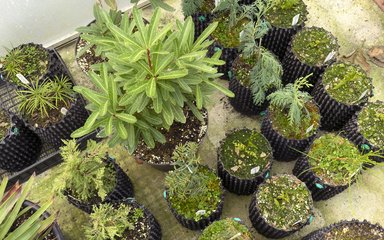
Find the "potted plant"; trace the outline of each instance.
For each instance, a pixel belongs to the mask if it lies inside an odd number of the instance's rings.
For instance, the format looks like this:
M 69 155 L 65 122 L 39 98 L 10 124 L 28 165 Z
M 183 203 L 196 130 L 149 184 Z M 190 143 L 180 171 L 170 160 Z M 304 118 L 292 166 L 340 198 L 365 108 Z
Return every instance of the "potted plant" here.
M 384 231 L 383 227 L 378 224 L 372 224 L 366 220 L 360 221 L 355 219 L 348 221 L 344 220 L 339 222 L 315 231 L 306 236 L 301 240 L 323 240 L 346 239 L 370 239 L 375 240 L 384 239 Z
M 294 160 L 300 156 L 302 151 L 304 151 L 311 143 L 315 137 L 319 127 L 320 119 L 319 109 L 313 101 L 311 96 L 306 92 L 299 91 L 304 87 L 309 87 L 310 85 L 307 81 L 309 75 L 304 78 L 300 78 L 293 84 L 288 84 L 282 89 L 271 94 L 266 98 L 271 101 L 267 114 L 262 123 L 261 132 L 268 140 L 272 146 L 274 159 L 281 161 L 289 161 Z
M 308 12 L 305 3 L 301 0 L 279 0 L 265 15 L 265 19 L 269 22 L 271 26 L 266 34 L 263 38 L 262 45 L 276 55 L 280 61 L 282 61 L 286 52 L 287 48 L 292 37 L 294 35 L 303 28 L 306 20 Z
M 0 168 L 9 171 L 14 172 L 19 171 L 29 166 L 34 163 L 37 159 L 40 153 L 42 147 L 41 142 L 38 136 L 28 128 L 24 124 L 17 116 L 11 116 L 4 111 L 5 110 L 0 110 Z
M 268 25 L 263 19 L 263 15 L 267 9 L 264 9 L 265 5 L 262 1 L 255 22 L 251 21 L 246 25 L 240 38 L 241 40 L 240 55 L 233 61 L 231 69 L 231 75 L 229 85 L 229 89 L 235 93 L 235 97 L 230 99 L 231 105 L 238 111 L 245 114 L 256 114 L 266 109 L 268 105 L 266 98 L 268 94 L 277 89 L 281 88 L 282 84 L 281 82 L 282 68 L 281 64 L 273 54 L 264 48 L 260 46 L 261 40 L 268 29 Z
M 373 156 L 378 156 L 378 154 L 374 153 L 361 154 L 356 146 L 347 139 L 332 133 L 328 133 L 321 136 L 315 140 L 309 149 L 306 155 L 304 155 L 297 161 L 293 170 L 294 175 L 296 176 L 305 183 L 312 193 L 312 196 L 315 201 L 326 200 L 343 191 L 355 182 L 362 170 L 368 165 L 377 165 L 377 163 L 369 159 Z
M 0 239 L 21 239 L 25 240 L 42 239 L 51 240 L 49 239 L 63 240 L 64 238 L 58 225 L 53 215 L 49 215 L 46 211 L 50 206 L 52 202 L 45 203 L 40 207 L 27 200 L 26 199 L 30 192 L 35 177 L 33 174 L 28 181 L 22 187 L 18 182 L 10 188 L 10 189 L 6 194 L 5 190 L 8 182 L 8 177 L 3 178 L 0 187 L 0 197 L 1 201 L 0 208 L 1 212 L 0 217 Z
M 111 49 L 106 55 L 109 59 L 108 64 L 101 64 L 98 74 L 91 72 L 89 74 L 98 91 L 94 91 L 84 87 L 75 87 L 74 90 L 82 94 L 90 103 L 88 107 L 92 113 L 82 128 L 73 133 L 71 137 L 80 137 L 91 132 L 98 127 L 102 130 L 99 136 L 111 136 L 110 145 L 121 144 L 125 145 L 130 153 L 134 153 L 140 143 L 144 141 L 143 147 L 155 148 L 155 142 L 165 143 L 166 139 L 161 131 L 181 134 L 173 134 L 172 145 L 157 145 L 155 151 L 166 153 L 155 158 L 168 160 L 174 148 L 180 141 L 185 142 L 189 137 L 187 131 L 196 134 L 196 123 L 204 121 L 202 110 L 213 90 L 219 90 L 230 96 L 234 96 L 230 91 L 212 80 L 219 76 L 214 66 L 224 63 L 219 60 L 220 52 L 210 58 L 206 57 L 207 48 L 212 41 L 205 41 L 217 24 L 210 25 L 195 42 L 193 38 L 193 23 L 190 17 L 183 23 L 178 23 L 177 30 L 171 30 L 170 24 L 157 31 L 159 27 L 160 11 L 156 10 L 152 17 L 149 25 L 144 26 L 141 11 L 135 8 L 132 19 L 124 18 L 124 28 L 113 25 L 105 11 L 102 15 L 114 37 L 113 41 L 109 43 Z M 195 129 L 186 129 L 184 124 L 194 115 L 199 121 L 187 125 Z M 173 130 L 175 121 L 181 123 L 183 130 Z M 138 31 L 132 32 L 136 27 Z
M 85 108 L 84 105 L 83 99 L 72 90 L 72 84 L 68 77 L 64 76 L 58 77 L 56 76 L 50 81 L 39 82 L 37 79 L 29 84 L 22 84 L 22 88 L 16 89 L 16 99 L 19 104 L 18 108 L 27 124 L 37 133 L 44 143 L 48 143 L 57 148 L 62 145 L 62 139 L 69 139 L 72 132 L 83 125 L 89 114 Z
M 17 85 L 21 85 L 27 81 L 44 81 L 52 78 L 55 76 L 60 76 L 66 73 L 66 72 L 59 58 L 54 51 L 43 48 L 41 44 L 27 43 L 29 44 L 23 44 L 11 50 L 9 50 L 6 56 L 0 60 L 2 67 L 0 71 L 7 81 L 11 82 Z
M 92 140 L 88 140 L 86 149 L 83 151 L 79 151 L 75 140 L 64 141 L 65 145 L 60 149 L 63 162 L 60 167 L 61 171 L 56 179 L 55 190 L 58 194 L 66 196 L 69 202 L 85 212 L 90 213 L 94 205 L 98 205 L 105 202 L 110 202 L 120 200 L 125 198 L 134 197 L 133 186 L 129 178 L 120 167 L 116 164 L 115 160 L 108 155 L 108 147 L 106 143 L 99 144 Z
M 311 73 L 313 74 L 309 81 L 313 86 L 320 75 L 328 65 L 335 61 L 337 55 L 338 47 L 336 38 L 329 32 L 321 28 L 315 27 L 305 28 L 294 35 L 287 49 L 287 51 L 282 62 L 284 72 L 282 78 L 284 84 L 293 83 L 297 78 L 306 76 Z M 312 89 L 308 87 L 306 90 L 310 91 Z
M 157 221 L 154 217 L 147 209 L 135 202 L 130 202 L 126 199 L 125 201 L 112 203 L 105 203 L 93 207 L 93 211 L 90 215 L 90 225 L 85 226 L 85 234 L 87 239 L 92 240 L 126 239 L 133 240 L 161 240 L 161 228 Z
M 226 219 L 219 220 L 214 222 L 206 228 L 204 230 L 200 236 L 199 236 L 198 240 L 227 240 L 231 239 L 244 240 L 250 240 L 254 239 L 248 228 L 242 223 L 241 223 L 239 218 L 224 218 Z
M 373 88 L 372 81 L 361 67 L 347 63 L 338 62 L 326 68 L 325 71 L 319 79 L 315 86 L 313 93 L 314 100 L 318 104 L 322 118 L 321 119 L 321 129 L 331 131 L 340 130 L 352 116 L 357 111 L 362 108 L 360 107 L 369 101 L 369 97 L 373 96 Z
M 373 151 L 377 151 L 381 150 L 380 153 L 384 155 L 383 148 L 384 150 L 384 106 L 382 102 L 376 102 L 374 103 L 367 103 L 360 111 L 353 115 L 353 116 L 343 128 L 341 134 L 347 138 L 357 146 L 358 146 L 360 150 L 364 152 Z M 384 162 L 384 158 L 376 157 L 371 158 L 378 162 Z
M 217 167 L 218 175 L 221 179 L 224 187 L 230 191 L 240 195 L 248 195 L 253 193 L 258 185 L 263 182 L 265 178 L 269 177 L 272 161 L 272 149 L 267 139 L 261 134 L 255 130 L 245 129 L 239 129 L 228 133 L 224 139 L 220 142 L 220 146 L 218 150 L 218 160 Z
M 172 213 L 180 223 L 183 226 L 192 230 L 199 230 L 203 229 L 215 220 L 219 219 L 223 209 L 224 201 L 224 195 L 220 180 L 208 167 L 199 164 L 200 158 L 194 154 L 187 154 L 180 152 L 178 162 L 177 160 L 175 170 L 169 172 L 165 178 L 165 187 L 164 196 Z M 191 153 L 191 150 L 186 151 Z
M 312 221 L 313 217 L 313 202 L 309 191 L 303 182 L 291 175 L 279 175 L 271 177 L 261 184 L 253 195 L 249 209 L 249 216 L 253 226 L 259 233 L 269 238 L 283 238 L 299 230 Z

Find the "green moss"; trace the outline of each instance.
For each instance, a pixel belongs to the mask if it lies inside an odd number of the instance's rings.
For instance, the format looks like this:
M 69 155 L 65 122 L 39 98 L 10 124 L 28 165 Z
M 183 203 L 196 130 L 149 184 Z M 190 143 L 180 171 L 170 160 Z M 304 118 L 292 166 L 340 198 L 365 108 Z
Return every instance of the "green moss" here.
M 201 2 L 203 2 L 201 7 L 200 12 L 203 13 L 207 14 L 212 12 L 212 11 L 215 7 L 215 1 L 213 0 L 204 0 Z
M 7 135 L 8 131 L 11 126 L 10 120 L 8 116 L 2 111 L 0 111 L 0 141 Z
M 370 103 L 365 107 L 362 110 L 359 114 L 358 119 L 358 124 L 360 132 L 372 145 L 380 149 L 384 148 L 384 105 L 378 102 L 376 103 Z
M 286 109 L 282 110 L 271 105 L 270 105 L 269 109 L 269 113 L 272 123 L 272 127 L 284 137 L 288 139 L 304 139 L 314 134 L 317 130 L 319 126 L 320 118 L 319 110 L 317 106 L 311 102 L 306 103 L 306 107 L 309 111 L 310 117 L 303 117 L 299 126 L 291 126 L 288 116 L 288 110 Z M 302 114 L 305 115 L 305 107 Z
M 354 225 L 343 225 L 336 227 L 332 229 L 324 235 L 324 240 L 335 240 L 333 239 L 342 240 L 375 240 L 384 239 L 384 231 L 378 227 L 370 225 L 371 224 L 365 223 L 364 224 Z
M 231 239 L 242 240 L 249 240 L 253 239 L 253 238 L 247 227 L 239 222 L 229 218 L 227 218 L 222 220 L 214 222 L 205 229 L 204 230 L 202 234 L 199 238 L 199 240 L 227 240 Z
M 292 41 L 292 49 L 297 58 L 302 62 L 308 65 L 313 66 L 319 66 L 323 65 L 327 57 L 332 51 L 336 52 L 338 48 L 337 41 L 333 35 L 329 32 L 321 28 L 311 27 L 302 30 L 295 35 Z
M 347 185 L 351 180 L 362 168 L 363 164 L 361 161 L 361 155 L 357 147 L 347 139 L 341 137 L 332 133 L 330 133 L 322 136 L 314 141 L 310 150 L 308 153 L 308 160 L 313 172 L 329 185 Z
M 283 4 L 279 4 L 274 6 L 273 8 L 268 11 L 265 17 L 268 22 L 273 26 L 281 28 L 292 28 L 292 21 L 294 17 L 298 14 L 300 14 L 300 16 L 297 25 L 298 25 L 302 24 L 305 20 L 308 13 L 306 7 L 305 3 L 301 0 L 298 0 L 290 6 L 287 6 Z M 289 0 L 284 0 L 284 2 L 289 2 Z
M 169 194 L 169 199 L 171 206 L 175 209 L 177 213 L 183 216 L 188 219 L 193 219 L 197 221 L 204 217 L 206 217 L 216 210 L 221 200 L 221 196 L 222 192 L 221 190 L 220 179 L 210 170 L 206 167 L 201 166 L 198 172 L 190 173 L 200 178 L 199 186 L 194 186 L 194 188 L 206 188 L 206 191 L 202 191 L 206 195 L 191 195 L 187 198 L 181 197 L 177 193 L 173 194 L 174 195 Z M 200 210 L 205 210 L 205 214 L 196 214 Z M 170 172 L 169 175 L 176 174 L 176 172 Z
M 274 176 L 261 185 L 260 186 L 256 194 L 258 207 L 261 212 L 261 214 L 268 223 L 275 227 L 286 231 L 293 230 L 297 227 L 307 222 L 311 214 L 312 206 L 313 205 L 311 195 L 305 184 L 295 177 L 291 175 L 280 175 L 278 176 Z
M 252 179 L 259 175 L 263 172 L 264 169 L 268 167 L 272 158 L 272 151 L 269 143 L 262 134 L 250 129 L 241 129 L 229 134 L 222 143 L 220 151 L 222 161 L 225 169 L 235 176 L 245 179 Z M 254 174 L 251 173 L 251 170 L 259 166 L 259 170 Z
M 244 19 L 238 22 L 237 22 L 236 26 L 235 26 L 231 28 L 229 26 L 229 20 L 227 16 L 222 16 L 222 15 L 213 20 L 213 22 L 217 20 L 218 24 L 218 25 L 214 32 L 210 35 L 215 39 L 213 40 L 217 41 L 222 47 L 227 48 L 236 48 L 240 46 L 240 32 L 244 30 L 244 26 L 250 21 L 248 19 Z
M 232 68 L 236 77 L 236 78 L 243 86 L 248 87 L 250 86 L 250 77 L 252 68 L 254 67 L 257 61 L 257 59 L 256 55 L 250 58 L 246 58 L 242 55 L 239 55 L 239 57 L 235 59 L 234 63 L 233 64 L 233 68 Z
M 324 85 L 324 87 L 330 96 L 337 101 L 349 105 L 354 105 L 362 103 L 367 101 L 373 87 L 372 84 L 372 79 L 368 77 L 364 71 L 360 67 L 346 63 L 338 63 L 332 65 L 325 70 L 322 80 Z

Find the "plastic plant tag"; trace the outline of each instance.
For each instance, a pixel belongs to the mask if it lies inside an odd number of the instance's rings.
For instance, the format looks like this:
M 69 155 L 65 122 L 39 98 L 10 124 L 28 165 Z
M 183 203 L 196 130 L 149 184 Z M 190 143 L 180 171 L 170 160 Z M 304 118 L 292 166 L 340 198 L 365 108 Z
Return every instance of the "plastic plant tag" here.
M 232 78 L 232 71 L 228 71 L 228 77 L 231 78 Z
M 167 197 L 167 192 L 165 191 L 164 190 L 163 195 L 164 199 L 168 198 Z
M 312 214 L 309 219 L 309 223 L 312 223 L 313 219 L 313 218 Z
M 241 222 L 241 219 L 239 218 L 234 218 L 232 219 L 238 222 Z
M 364 91 L 359 98 L 358 101 L 362 100 L 367 94 L 369 90 L 370 89 L 368 89 Z
M 229 240 L 233 240 L 236 239 L 242 235 L 242 233 L 240 232 L 236 234 L 229 239 Z
M 62 115 L 63 113 L 64 117 L 68 112 L 68 110 L 66 108 L 62 107 L 60 111 Z
M 308 133 L 312 131 L 314 127 L 313 123 L 311 126 L 306 129 L 306 133 Z
M 244 30 L 242 30 L 239 34 L 239 38 L 242 39 L 244 34 Z
M 197 212 L 196 210 L 196 215 L 204 215 L 206 212 L 206 210 L 198 210 Z
M 28 84 L 29 86 L 30 82 L 21 74 L 20 73 L 16 74 L 16 77 L 24 84 Z
M 206 20 L 205 16 L 201 16 L 203 15 L 199 16 L 198 18 L 200 22 L 204 22 Z
M 3 68 L 3 64 L 1 62 L 0 65 L 0 69 Z
M 260 166 L 259 166 L 252 168 L 250 172 L 252 173 L 250 174 L 254 174 L 253 175 L 259 172 L 260 170 Z
M 295 15 L 292 19 L 292 26 L 294 26 L 298 23 L 300 16 L 300 14 Z
M 322 184 L 316 183 L 315 186 L 320 189 L 324 189 L 324 186 Z
M 215 5 L 216 7 L 220 4 L 221 0 L 215 0 Z
M 362 144 L 361 147 L 362 150 L 366 150 L 367 151 L 371 150 L 370 146 L 367 144 Z
M 188 165 L 187 167 L 189 171 L 189 172 L 193 174 L 193 172 Z
M 14 126 L 11 130 L 11 135 L 16 135 L 16 137 L 19 133 L 19 128 L 15 127 Z
M 337 52 L 333 51 L 329 53 L 324 61 L 324 63 L 328 62 L 329 61 L 333 58 L 336 53 Z
M 269 171 L 267 171 L 264 177 L 267 179 L 271 176 L 270 175 Z
M 219 47 L 215 47 L 214 50 L 216 52 L 221 50 L 221 48 Z
M 260 111 L 260 116 L 263 117 L 266 115 L 266 111 L 262 111 L 261 113 Z

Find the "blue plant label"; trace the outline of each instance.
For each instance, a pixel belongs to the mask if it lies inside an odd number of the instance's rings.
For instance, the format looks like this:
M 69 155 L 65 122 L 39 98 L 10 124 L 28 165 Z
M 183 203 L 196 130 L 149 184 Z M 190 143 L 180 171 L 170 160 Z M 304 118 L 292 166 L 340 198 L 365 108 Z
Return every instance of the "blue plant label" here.
M 267 180 L 270 176 L 270 172 L 268 170 L 265 175 L 265 177 Z
M 312 223 L 313 219 L 313 218 L 312 214 L 309 219 L 309 223 Z
M 362 144 L 361 146 L 362 150 L 366 150 L 367 151 L 371 150 L 370 146 L 367 144 Z
M 322 184 L 318 183 L 316 183 L 315 186 L 320 189 L 324 189 L 324 186 Z
M 232 78 L 232 71 L 228 71 L 228 77 L 231 78 Z
M 221 50 L 221 48 L 219 47 L 215 47 L 214 50 L 216 52 Z
M 114 161 L 115 161 L 115 157 L 110 155 L 109 154 L 109 158 Z
M 261 111 L 260 114 L 260 116 L 264 117 L 266 115 L 266 111 Z
M 163 195 L 164 199 L 168 198 L 167 197 L 167 192 L 165 191 L 164 190 Z
M 241 219 L 239 218 L 234 218 L 232 219 L 238 222 L 241 222 Z
M 200 22 L 204 22 L 206 20 L 205 16 L 199 16 L 198 18 Z
M 17 127 L 13 127 L 11 131 L 12 136 L 13 135 L 16 135 L 16 137 L 19 133 L 19 129 Z

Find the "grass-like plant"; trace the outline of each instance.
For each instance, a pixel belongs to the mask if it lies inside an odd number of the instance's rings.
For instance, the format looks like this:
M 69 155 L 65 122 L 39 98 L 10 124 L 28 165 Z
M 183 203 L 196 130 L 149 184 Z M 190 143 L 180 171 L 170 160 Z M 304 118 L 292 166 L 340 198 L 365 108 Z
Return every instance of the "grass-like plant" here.
M 217 221 L 215 221 L 210 225 L 206 228 L 204 230 L 202 234 L 198 239 L 199 240 L 249 240 L 253 239 L 253 237 L 248 228 L 243 224 L 233 219 L 228 218 Z
M 91 226 L 85 226 L 85 232 L 87 239 L 92 240 L 103 240 L 118 239 L 122 238 L 125 231 L 134 229 L 135 225 L 140 218 L 143 218 L 144 214 L 143 210 L 139 208 L 133 208 L 125 204 L 120 204 L 118 207 L 112 204 L 107 203 L 96 206 L 93 206 L 93 211 L 90 215 L 91 222 Z
M 41 218 L 44 212 L 48 209 L 52 202 L 44 204 L 35 212 L 29 217 L 25 218 L 25 214 L 29 214 L 30 207 L 23 208 L 23 204 L 31 190 L 35 177 L 34 175 L 22 186 L 17 182 L 7 193 L 5 191 L 8 181 L 7 177 L 3 178 L 0 187 L 0 239 L 11 240 L 18 240 L 22 239 L 24 240 L 43 239 L 48 233 L 50 228 L 54 222 L 55 219 L 54 214 L 45 219 Z M 21 223 L 17 222 L 24 218 Z
M 108 156 L 108 147 L 106 143 L 99 144 L 92 140 L 87 141 L 87 148 L 83 151 L 79 151 L 75 140 L 73 138 L 72 140 L 62 141 L 66 144 L 60 148 L 63 162 L 60 168 L 61 171 L 57 178 L 54 190 L 60 194 L 67 190 L 73 196 L 82 201 L 86 201 L 94 197 L 98 197 L 102 200 L 106 199 L 107 194 L 112 191 L 116 184 L 116 174 L 113 166 L 106 163 L 106 159 Z

